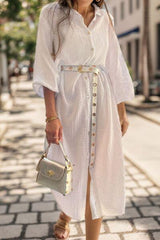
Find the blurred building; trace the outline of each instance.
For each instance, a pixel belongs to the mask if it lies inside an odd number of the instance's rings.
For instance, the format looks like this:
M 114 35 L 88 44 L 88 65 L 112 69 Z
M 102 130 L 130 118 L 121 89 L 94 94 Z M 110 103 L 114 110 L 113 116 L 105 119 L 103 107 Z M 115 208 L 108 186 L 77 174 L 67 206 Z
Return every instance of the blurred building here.
M 120 45 L 123 52 L 125 58 L 131 66 L 133 71 L 133 78 L 138 80 L 139 76 L 140 66 L 140 57 L 142 46 L 142 41 L 143 25 L 144 27 L 143 20 L 144 8 L 142 0 L 108 0 L 109 9 L 114 18 L 114 22 L 117 35 L 119 39 Z M 156 75 L 160 75 L 160 4 L 159 0 L 155 0 L 153 1 L 149 1 L 149 19 L 150 37 L 150 41 L 151 57 L 154 77 Z

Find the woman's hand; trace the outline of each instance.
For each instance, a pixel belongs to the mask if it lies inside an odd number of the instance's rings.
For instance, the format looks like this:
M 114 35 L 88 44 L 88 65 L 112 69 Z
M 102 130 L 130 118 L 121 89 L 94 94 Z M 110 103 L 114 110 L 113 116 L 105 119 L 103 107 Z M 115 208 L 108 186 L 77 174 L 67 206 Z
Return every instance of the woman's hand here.
M 45 127 L 46 137 L 49 144 L 52 143 L 59 144 L 59 140 L 62 140 L 62 127 L 61 123 L 59 119 L 54 119 L 56 120 L 53 120 L 49 122 L 46 123 L 46 129 Z
M 129 123 L 126 112 L 125 103 L 123 102 L 117 105 L 119 117 L 121 127 L 122 137 L 126 132 L 128 128 L 129 124 Z

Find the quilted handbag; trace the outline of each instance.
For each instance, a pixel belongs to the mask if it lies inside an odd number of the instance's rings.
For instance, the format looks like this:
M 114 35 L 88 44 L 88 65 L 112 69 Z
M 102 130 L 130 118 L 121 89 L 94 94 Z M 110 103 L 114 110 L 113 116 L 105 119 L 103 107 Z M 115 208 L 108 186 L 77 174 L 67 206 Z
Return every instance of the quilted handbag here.
M 38 171 L 36 179 L 36 182 L 43 185 L 47 187 L 55 190 L 64 195 L 64 196 L 68 194 L 73 190 L 72 185 L 72 175 L 73 165 L 69 159 L 68 158 L 64 151 L 61 141 L 59 141 L 59 145 L 62 151 L 64 158 L 65 162 L 64 164 L 57 162 L 59 161 L 49 159 L 47 158 L 48 150 L 48 149 L 50 145 L 45 136 L 45 145 L 47 142 L 47 147 L 45 151 L 42 155 L 36 167 L 37 172 Z

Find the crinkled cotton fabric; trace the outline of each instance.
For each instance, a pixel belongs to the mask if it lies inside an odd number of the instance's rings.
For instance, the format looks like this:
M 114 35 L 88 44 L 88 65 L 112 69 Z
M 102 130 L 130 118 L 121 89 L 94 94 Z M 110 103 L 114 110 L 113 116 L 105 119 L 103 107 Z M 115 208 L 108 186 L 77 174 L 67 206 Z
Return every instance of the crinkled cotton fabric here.
M 124 158 L 122 148 L 122 139 L 121 128 L 117 108 L 117 104 L 134 98 L 134 89 L 132 81 L 116 35 L 110 22 L 106 10 L 94 4 L 95 14 L 88 27 L 85 24 L 82 15 L 73 8 L 70 12 L 70 23 L 65 20 L 60 26 L 60 30 L 62 42 L 62 47 L 54 62 L 52 55 L 52 42 L 57 49 L 58 43 L 58 36 L 56 30 L 56 25 L 61 16 L 60 6 L 58 2 L 45 4 L 41 10 L 38 25 L 33 78 L 33 88 L 39 97 L 44 98 L 43 85 L 55 93 L 55 98 L 56 110 L 61 122 L 63 129 L 63 146 L 66 153 L 74 165 L 73 172 L 73 191 L 65 196 L 55 190 L 51 190 L 61 210 L 75 220 L 85 220 L 85 213 L 88 173 L 88 167 L 91 175 L 90 190 L 90 202 L 92 219 L 103 217 L 117 216 L 125 213 L 125 179 Z M 91 101 L 92 93 L 91 89 L 92 77 L 92 73 L 84 73 L 68 71 L 59 71 L 62 64 L 67 65 L 96 65 L 100 66 L 101 70 L 98 76 L 97 101 L 95 155 L 95 165 L 90 165 L 91 113 Z M 64 164 L 64 157 L 58 144 L 51 144 L 48 153 L 48 157 Z M 114 24 L 113 16 L 110 14 L 112 20 Z

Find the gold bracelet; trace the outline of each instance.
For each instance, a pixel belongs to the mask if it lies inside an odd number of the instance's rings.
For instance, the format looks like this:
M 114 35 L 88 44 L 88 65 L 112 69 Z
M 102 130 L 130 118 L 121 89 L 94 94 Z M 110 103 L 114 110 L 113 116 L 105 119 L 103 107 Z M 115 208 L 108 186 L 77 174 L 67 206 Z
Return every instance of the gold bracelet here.
M 46 122 L 48 122 L 52 120 L 58 119 L 60 117 L 56 116 L 54 116 L 46 118 Z

